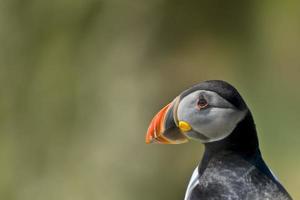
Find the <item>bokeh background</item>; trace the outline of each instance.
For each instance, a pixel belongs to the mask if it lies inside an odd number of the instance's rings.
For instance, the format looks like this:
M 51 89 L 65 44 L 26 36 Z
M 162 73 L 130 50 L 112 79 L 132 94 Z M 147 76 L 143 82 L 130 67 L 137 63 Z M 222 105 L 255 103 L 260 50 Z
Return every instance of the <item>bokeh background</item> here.
M 285 1 L 195 0 L 190 1 L 168 0 L 56 0 L 49 1 L 27 0 L 2 0 L 0 8 L 0 168 L 0 200 L 137 200 L 182 199 L 192 171 L 201 159 L 204 147 L 196 142 L 180 145 L 145 145 L 144 138 L 150 120 L 158 110 L 185 89 L 201 81 L 211 79 L 224 79 L 235 85 L 244 97 L 253 112 L 259 134 L 261 148 L 266 161 L 295 199 L 300 199 L 300 134 L 300 95 L 299 90 L 300 78 L 300 1 L 289 0 Z

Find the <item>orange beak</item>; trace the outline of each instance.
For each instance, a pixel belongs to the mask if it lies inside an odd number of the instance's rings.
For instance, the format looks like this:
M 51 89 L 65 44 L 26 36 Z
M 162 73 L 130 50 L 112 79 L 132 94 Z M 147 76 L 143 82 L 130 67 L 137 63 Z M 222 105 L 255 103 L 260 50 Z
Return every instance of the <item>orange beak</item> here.
M 188 141 L 186 137 L 180 130 L 177 125 L 176 112 L 179 99 L 180 98 L 176 98 L 173 102 L 170 103 L 159 111 L 152 120 L 148 128 L 148 130 L 146 136 L 146 143 L 148 144 L 152 143 L 165 144 L 179 144 L 184 143 Z

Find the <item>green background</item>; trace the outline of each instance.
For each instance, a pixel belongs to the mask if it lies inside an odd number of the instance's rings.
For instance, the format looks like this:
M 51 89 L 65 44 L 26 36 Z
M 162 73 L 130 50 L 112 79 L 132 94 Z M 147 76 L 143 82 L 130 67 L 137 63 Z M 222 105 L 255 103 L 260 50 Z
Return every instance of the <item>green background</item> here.
M 0 6 L 0 178 L 0 199 L 7 200 L 136 200 L 182 199 L 191 173 L 201 158 L 204 146 L 194 141 L 183 145 L 148 145 L 144 143 L 146 130 L 154 114 L 186 88 L 201 81 L 211 79 L 223 79 L 235 85 L 246 100 L 253 113 L 259 134 L 261 149 L 266 161 L 294 198 L 300 200 L 300 158 L 299 131 L 300 95 L 299 90 L 300 78 L 300 1 L 273 1 L 209 0 L 205 1 L 155 0 L 148 1 L 144 0 L 2 0 Z

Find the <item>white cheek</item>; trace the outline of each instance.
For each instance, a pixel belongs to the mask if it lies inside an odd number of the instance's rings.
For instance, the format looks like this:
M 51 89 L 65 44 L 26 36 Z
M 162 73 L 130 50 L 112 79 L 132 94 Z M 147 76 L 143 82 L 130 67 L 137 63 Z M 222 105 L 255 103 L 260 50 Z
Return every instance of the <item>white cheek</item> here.
M 203 135 L 210 139 L 207 141 L 202 142 L 207 142 L 216 141 L 224 138 L 228 136 L 234 130 L 237 125 L 245 116 L 247 112 L 246 110 L 242 111 L 237 109 L 223 98 L 216 93 L 209 91 L 200 90 L 190 94 L 182 99 L 179 105 L 177 110 L 177 114 L 178 120 L 185 121 L 189 123 L 194 131 Z M 209 101 L 209 107 L 200 111 L 197 107 L 197 102 L 199 98 L 199 93 L 203 93 Z M 200 139 L 194 135 L 190 134 L 190 138 Z
M 240 111 L 235 109 L 229 108 L 209 108 L 205 110 L 200 111 L 194 108 L 190 108 L 184 112 L 180 112 L 183 113 L 179 116 L 179 120 L 183 120 L 189 122 L 192 127 L 195 131 L 204 135 L 209 138 L 210 138 L 209 142 L 219 140 L 224 138 L 228 136 L 234 129 L 239 122 L 245 117 L 246 111 Z
M 210 108 L 212 109 L 208 112 L 201 112 L 199 115 L 197 123 L 195 122 L 192 126 L 196 131 L 201 133 L 210 138 L 212 139 L 209 141 L 214 141 L 222 139 L 228 136 L 234 129 L 240 120 L 244 118 L 245 114 L 245 112 L 229 108 Z

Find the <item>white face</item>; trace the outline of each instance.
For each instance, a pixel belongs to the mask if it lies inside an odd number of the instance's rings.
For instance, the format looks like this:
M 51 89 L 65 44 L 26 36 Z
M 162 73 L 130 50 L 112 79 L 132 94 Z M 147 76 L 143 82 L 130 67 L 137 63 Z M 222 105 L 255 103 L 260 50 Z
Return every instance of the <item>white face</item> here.
M 188 123 L 192 128 L 192 130 L 185 133 L 188 137 L 201 140 L 203 142 L 208 142 L 217 141 L 222 139 L 228 136 L 235 128 L 238 123 L 246 116 L 247 110 L 242 111 L 237 109 L 233 105 L 216 93 L 211 91 L 202 90 L 198 90 L 184 97 L 180 102 L 178 106 L 177 115 L 179 121 L 184 121 Z M 204 104 L 207 103 L 207 106 Z

